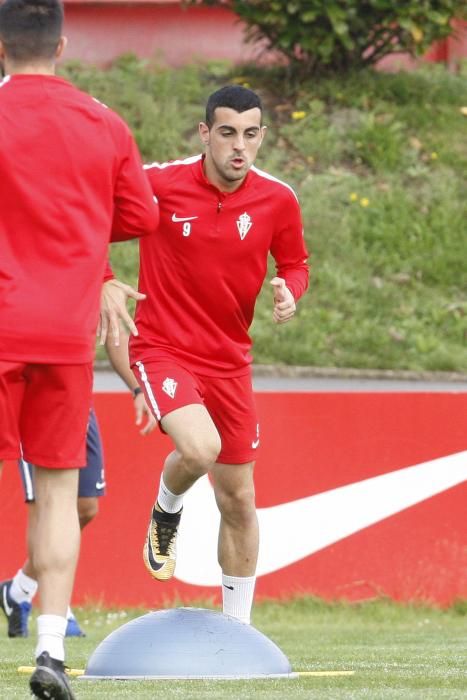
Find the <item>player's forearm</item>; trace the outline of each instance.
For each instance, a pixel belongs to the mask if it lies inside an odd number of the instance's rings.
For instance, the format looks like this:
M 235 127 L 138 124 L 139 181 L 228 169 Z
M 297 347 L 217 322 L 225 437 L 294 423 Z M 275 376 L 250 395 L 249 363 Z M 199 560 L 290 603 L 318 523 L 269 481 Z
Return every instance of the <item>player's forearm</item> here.
M 139 386 L 137 381 L 129 364 L 128 345 L 128 341 L 129 337 L 126 331 L 121 328 L 120 333 L 120 343 L 117 347 L 114 343 L 113 339 L 109 336 L 106 341 L 106 351 L 110 362 L 113 368 L 128 387 L 132 391 Z
M 139 152 L 132 138 L 128 132 L 128 139 L 115 186 L 114 207 L 114 214 L 112 223 L 111 240 L 113 242 L 138 238 L 155 232 L 159 224 L 159 207 L 156 199 L 153 195 L 150 185 L 143 169 Z
M 283 227 L 278 229 L 272 241 L 271 252 L 275 260 L 277 277 L 284 279 L 296 302 L 304 294 L 308 287 L 309 279 L 309 266 L 308 261 L 309 255 L 304 237 L 300 210 L 295 202 L 289 213 L 289 217 Z
M 279 266 L 277 268 L 277 276 L 284 279 L 287 287 L 291 292 L 296 302 L 306 292 L 309 282 L 309 268 L 308 263 L 304 262 L 294 266 L 283 267 Z

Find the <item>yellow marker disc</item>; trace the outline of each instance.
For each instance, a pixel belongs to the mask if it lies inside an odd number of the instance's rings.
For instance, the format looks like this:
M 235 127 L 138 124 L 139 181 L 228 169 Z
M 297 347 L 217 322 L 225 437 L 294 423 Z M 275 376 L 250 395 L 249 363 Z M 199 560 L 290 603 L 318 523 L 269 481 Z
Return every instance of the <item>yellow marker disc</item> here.
M 34 672 L 36 667 L 32 666 L 21 666 L 17 668 L 18 673 L 32 673 Z M 84 675 L 84 670 L 80 669 L 68 669 L 67 667 L 66 671 L 67 675 L 74 676 L 79 676 Z
M 305 671 L 293 672 L 300 677 L 325 677 L 348 676 L 354 675 L 355 671 L 349 671 L 345 670 L 343 671 Z M 84 675 L 85 671 L 81 669 L 66 669 L 66 673 L 71 676 L 79 676 Z M 33 673 L 36 667 L 32 666 L 21 666 L 16 670 L 20 673 Z
M 354 675 L 355 671 L 347 671 L 311 671 L 295 672 L 301 677 L 312 677 L 333 676 L 349 676 Z

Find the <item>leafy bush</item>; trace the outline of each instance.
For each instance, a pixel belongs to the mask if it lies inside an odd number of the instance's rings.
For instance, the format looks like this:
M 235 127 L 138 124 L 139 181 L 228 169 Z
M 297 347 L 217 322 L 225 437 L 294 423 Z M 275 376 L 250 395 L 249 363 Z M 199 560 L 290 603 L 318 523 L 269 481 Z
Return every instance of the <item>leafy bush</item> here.
M 204 5 L 228 5 L 247 25 L 247 38 L 254 42 L 261 41 L 287 58 L 293 71 L 308 75 L 324 69 L 341 72 L 350 69 L 358 69 L 375 63 L 388 54 L 406 52 L 413 56 L 422 55 L 435 40 L 443 39 L 452 32 L 452 18 L 466 16 L 465 0 L 412 0 L 397 3 L 390 0 L 309 0 L 305 2 L 293 0 L 201 0 Z

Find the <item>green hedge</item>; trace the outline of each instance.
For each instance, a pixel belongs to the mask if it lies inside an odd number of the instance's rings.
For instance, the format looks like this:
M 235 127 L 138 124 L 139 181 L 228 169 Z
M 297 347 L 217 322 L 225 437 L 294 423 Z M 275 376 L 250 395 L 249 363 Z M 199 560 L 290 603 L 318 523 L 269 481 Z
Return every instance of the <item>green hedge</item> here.
M 261 41 L 282 54 L 290 63 L 291 71 L 302 76 L 325 70 L 337 72 L 359 69 L 375 63 L 388 54 L 406 52 L 413 56 L 423 55 L 435 40 L 443 39 L 452 32 L 451 20 L 455 17 L 467 16 L 465 0 L 411 0 L 404 2 L 394 2 L 390 0 L 316 0 L 252 0 L 248 2 L 241 0 L 203 0 L 203 4 L 229 6 L 247 25 L 247 37 L 254 42 Z

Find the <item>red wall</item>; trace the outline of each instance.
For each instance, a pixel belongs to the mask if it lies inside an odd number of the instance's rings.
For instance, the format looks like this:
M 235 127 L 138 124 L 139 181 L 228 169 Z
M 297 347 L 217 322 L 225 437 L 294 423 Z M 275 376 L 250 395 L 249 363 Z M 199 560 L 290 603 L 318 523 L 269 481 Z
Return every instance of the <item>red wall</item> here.
M 258 393 L 262 443 L 256 468 L 257 508 L 266 509 L 383 475 L 410 473 L 406 468 L 450 455 L 448 462 L 434 462 L 439 478 L 448 478 L 454 466 L 449 459 L 457 460 L 457 471 L 464 474 L 457 484 L 429 497 L 420 496 L 419 502 L 346 536 L 286 567 L 259 577 L 257 587 L 258 597 L 280 597 L 305 592 L 328 598 L 362 599 L 383 594 L 399 600 L 421 600 L 444 604 L 467 595 L 467 523 L 465 512 L 467 489 L 467 394 L 435 393 Z M 156 432 L 144 439 L 133 424 L 132 403 L 128 394 L 96 394 L 95 403 L 101 426 L 106 454 L 108 493 L 101 501 L 101 513 L 85 532 L 75 590 L 75 602 L 104 601 L 109 604 L 158 606 L 167 601 L 218 598 L 218 586 L 197 586 L 175 579 L 165 585 L 153 581 L 146 572 L 140 555 L 163 460 L 170 447 L 170 439 Z M 25 512 L 15 466 L 7 463 L 1 484 L 2 496 L 0 579 L 13 575 L 25 556 L 24 538 Z M 326 519 L 339 521 L 355 514 L 350 510 L 339 509 Z M 293 539 L 298 523 L 289 520 L 283 524 Z M 384 508 L 395 493 L 381 495 L 377 508 Z M 203 568 L 203 551 L 196 559 Z
M 251 59 L 259 51 L 243 44 L 242 26 L 235 15 L 227 9 L 202 7 L 181 8 L 179 2 L 165 3 L 103 3 L 67 2 L 65 32 L 69 39 L 65 59 L 75 58 L 89 63 L 104 64 L 124 53 L 131 52 L 143 58 L 156 58 L 171 66 L 179 66 L 197 60 L 230 60 L 236 62 Z
M 177 66 L 199 59 L 229 60 L 238 63 L 253 60 L 272 60 L 259 49 L 243 42 L 243 25 L 234 13 L 223 7 L 182 7 L 180 0 L 96 0 L 65 0 L 66 12 L 65 32 L 70 40 L 65 57 L 69 59 L 74 58 L 92 63 L 105 64 L 123 53 L 131 52 L 143 58 L 157 57 L 168 65 Z M 438 60 L 450 63 L 467 56 L 467 24 L 459 23 L 460 33 L 458 38 L 450 38 L 434 46 L 427 56 L 427 60 Z M 396 55 L 386 58 L 382 63 L 383 68 L 410 67 L 414 62 L 405 56 Z

